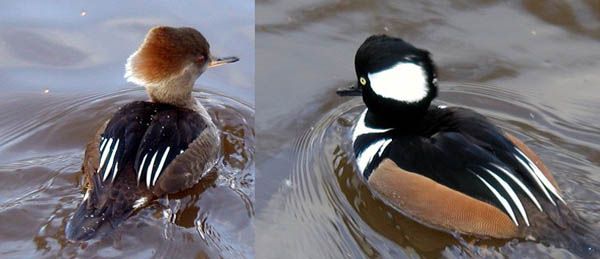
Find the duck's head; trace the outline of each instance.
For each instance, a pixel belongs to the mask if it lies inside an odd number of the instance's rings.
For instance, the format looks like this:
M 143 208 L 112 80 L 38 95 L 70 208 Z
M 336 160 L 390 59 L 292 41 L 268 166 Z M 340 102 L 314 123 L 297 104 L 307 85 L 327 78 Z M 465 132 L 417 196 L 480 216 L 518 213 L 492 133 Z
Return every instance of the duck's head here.
M 192 28 L 185 27 L 177 28 L 161 26 L 152 28 L 147 34 L 142 44 L 127 60 L 125 78 L 130 82 L 146 87 L 152 99 L 161 102 L 160 98 L 180 98 L 191 93 L 195 81 L 206 69 L 238 61 L 238 57 L 230 57 L 218 58 L 211 55 L 209 43 L 201 33 Z M 167 100 L 163 102 L 171 102 Z
M 394 120 L 413 117 L 418 118 L 427 110 L 431 102 L 437 95 L 437 81 L 435 67 L 428 51 L 417 48 L 401 39 L 382 35 L 375 35 L 367 38 L 357 51 L 355 58 L 355 68 L 357 79 L 356 85 L 349 88 L 338 90 L 338 94 L 343 96 L 354 95 L 361 95 L 369 111 L 383 117 L 389 116 Z

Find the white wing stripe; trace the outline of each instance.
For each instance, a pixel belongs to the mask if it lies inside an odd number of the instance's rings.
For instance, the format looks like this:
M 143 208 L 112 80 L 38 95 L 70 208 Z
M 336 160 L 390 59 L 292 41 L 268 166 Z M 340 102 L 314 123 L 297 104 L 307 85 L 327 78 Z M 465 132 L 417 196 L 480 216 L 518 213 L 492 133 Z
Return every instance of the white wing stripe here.
M 550 196 L 546 189 L 543 185 L 538 177 L 532 172 L 528 170 L 528 171 L 532 176 L 532 177 L 536 182 L 539 187 L 543 192 L 550 202 L 554 205 L 556 205 L 556 204 Z M 526 169 L 529 168 L 529 167 L 525 161 L 524 161 L 519 157 L 515 155 L 515 157 Z
M 114 181 L 117 175 L 118 171 L 118 161 L 117 161 L 114 168 L 113 175 L 111 181 L 112 182 Z
M 509 172 L 505 169 L 498 165 L 493 163 L 490 164 L 495 167 L 511 178 L 527 195 L 541 212 L 543 210 L 541 206 L 535 197 L 525 185 L 515 176 Z
M 563 200 L 563 199 L 558 193 L 556 189 L 549 181 L 537 166 L 521 151 L 517 148 L 515 148 L 516 151 L 528 161 L 529 166 L 534 172 L 537 176 L 542 182 L 553 194 L 555 196 L 565 204 L 567 203 Z
M 157 180 L 159 176 L 162 172 L 161 171 L 163 167 L 167 157 L 170 150 L 170 147 L 168 146 L 165 151 L 160 161 L 159 165 L 155 174 L 153 178 L 152 184 L 155 185 Z
M 112 145 L 113 140 L 111 137 L 108 141 L 106 148 L 104 149 L 102 153 L 100 162 L 98 170 L 98 172 L 100 172 L 104 165 L 104 163 L 107 157 Z
M 99 151 L 102 152 L 107 141 L 107 139 L 102 138 L 102 140 Z
M 149 154 L 145 154 L 140 165 L 139 166 L 137 178 L 138 184 L 140 181 L 143 170 L 144 165 L 147 157 L 148 155 Z
M 497 175 L 488 169 L 486 168 L 482 168 L 486 171 L 495 178 L 495 179 L 509 195 L 510 197 L 517 207 L 527 226 L 530 226 L 529 221 L 525 210 L 521 202 L 514 191 L 510 186 L 510 185 Z
M 152 157 L 149 163 L 149 165 L 146 174 L 146 183 L 148 188 L 152 187 L 151 186 L 152 172 L 154 165 L 155 160 L 158 153 L 158 151 L 156 151 L 154 155 Z
M 479 178 L 497 198 L 508 213 L 511 218 L 517 227 L 519 225 L 515 217 L 514 213 L 507 200 L 499 194 L 499 192 L 484 179 L 480 176 L 476 174 L 474 175 Z
M 113 148 L 112 147 L 110 158 L 108 162 L 107 167 L 104 173 L 103 177 L 103 181 L 105 181 L 108 177 L 113 166 L 114 158 L 116 153 L 117 153 L 120 140 L 118 138 L 117 141 Z

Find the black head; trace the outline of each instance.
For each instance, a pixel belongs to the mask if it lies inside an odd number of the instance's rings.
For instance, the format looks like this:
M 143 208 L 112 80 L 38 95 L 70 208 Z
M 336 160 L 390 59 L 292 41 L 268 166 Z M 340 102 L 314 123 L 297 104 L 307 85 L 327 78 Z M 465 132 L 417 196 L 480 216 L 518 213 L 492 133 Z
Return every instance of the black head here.
M 379 117 L 385 117 L 389 120 L 405 120 L 411 118 L 420 118 L 427 110 L 431 102 L 437 96 L 437 83 L 435 67 L 428 51 L 419 49 L 399 38 L 390 37 L 385 35 L 375 35 L 367 38 L 357 51 L 355 58 L 355 67 L 357 79 L 357 86 L 354 90 L 355 94 L 359 90 L 367 107 L 371 112 Z M 349 91 L 337 91 L 341 95 L 348 95 Z

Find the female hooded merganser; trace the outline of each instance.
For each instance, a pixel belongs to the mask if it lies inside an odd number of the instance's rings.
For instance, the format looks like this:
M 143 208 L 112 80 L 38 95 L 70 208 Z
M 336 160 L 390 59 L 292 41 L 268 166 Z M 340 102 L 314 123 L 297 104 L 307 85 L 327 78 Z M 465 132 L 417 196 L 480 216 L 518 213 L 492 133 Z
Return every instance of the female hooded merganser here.
M 206 69 L 237 61 L 237 57 L 216 58 L 211 55 L 208 42 L 201 33 L 192 28 L 155 27 L 149 31 L 143 43 L 127 60 L 125 77 L 128 81 L 145 87 L 151 101 L 137 101 L 124 105 L 98 130 L 96 135 L 87 145 L 82 169 L 85 181 L 85 194 L 82 202 L 66 226 L 66 237 L 71 240 L 87 240 L 94 237 L 101 230 L 113 229 L 138 210 L 161 196 L 190 188 L 216 163 L 219 151 L 219 142 L 218 131 L 205 109 L 192 95 L 193 83 Z
M 521 141 L 498 128 L 483 116 L 469 109 L 432 106 L 431 101 L 437 96 L 437 82 L 435 66 L 427 51 L 415 47 L 401 39 L 382 35 L 368 37 L 357 51 L 355 58 L 355 68 L 358 81 L 356 86 L 338 90 L 338 95 L 361 95 L 366 106 L 352 132 L 352 141 L 357 167 L 372 189 L 404 214 L 422 223 L 438 229 L 479 236 L 501 238 L 535 238 L 561 229 L 575 228 L 569 221 L 577 216 L 567 206 L 553 177 L 537 155 Z

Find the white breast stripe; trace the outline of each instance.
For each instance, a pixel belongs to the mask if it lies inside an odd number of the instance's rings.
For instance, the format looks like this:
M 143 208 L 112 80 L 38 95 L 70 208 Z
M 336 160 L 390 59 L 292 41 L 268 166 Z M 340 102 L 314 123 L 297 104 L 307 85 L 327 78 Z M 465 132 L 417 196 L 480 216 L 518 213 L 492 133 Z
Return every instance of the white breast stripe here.
M 490 164 L 495 167 L 508 176 L 523 190 L 536 206 L 540 211 L 544 211 L 543 210 L 541 206 L 535 197 L 525 185 L 515 176 L 500 166 L 493 163 Z
M 148 188 L 152 187 L 151 186 L 152 173 L 154 165 L 155 160 L 158 153 L 158 151 L 156 151 L 152 157 L 149 163 L 148 169 L 146 173 L 146 183 Z
M 162 172 L 161 172 L 167 157 L 170 150 L 170 147 L 168 146 L 165 151 L 161 159 L 158 167 L 153 179 L 152 184 L 155 185 L 157 180 L 159 176 Z
M 100 151 L 101 152 L 102 152 L 107 141 L 106 139 L 102 138 L 101 144 L 99 149 Z
M 373 143 L 361 152 L 359 156 L 356 158 L 359 169 L 363 174 L 368 164 L 380 149 L 386 143 L 387 139 L 382 139 Z
M 106 148 L 104 149 L 102 153 L 100 162 L 98 170 L 98 172 L 100 172 L 104 165 L 104 163 L 107 157 L 112 145 L 113 140 L 111 137 L 108 141 Z
M 514 213 L 507 200 L 499 194 L 499 192 L 484 179 L 480 176 L 474 173 L 490 190 L 496 197 L 497 198 L 508 213 L 511 218 L 517 227 L 519 225 L 515 217 Z
M 108 177 L 113 166 L 114 158 L 118 150 L 120 140 L 118 138 L 117 141 L 115 145 L 111 150 L 111 153 L 110 158 L 108 162 L 107 167 L 104 173 L 103 177 L 103 181 L 105 181 Z
M 550 202 L 554 205 L 556 206 L 556 204 L 550 196 L 548 192 L 541 182 L 540 180 L 532 170 L 527 170 L 528 168 L 531 169 L 524 160 L 519 157 L 520 156 L 515 155 L 515 157 L 522 165 L 531 175 L 532 177 L 535 181 L 538 186 L 542 191 Z
M 540 179 L 542 182 L 552 193 L 555 196 L 565 204 L 567 203 L 563 200 L 563 199 L 558 193 L 556 189 L 549 181 L 537 166 L 522 152 L 517 148 L 514 149 L 521 154 L 527 161 L 530 167 Z
M 393 139 L 387 139 L 382 145 L 379 149 L 378 151 L 378 155 L 381 156 L 384 151 L 389 144 L 392 140 Z
M 488 169 L 487 168 L 483 168 L 483 169 L 495 178 L 495 179 L 509 195 L 512 201 L 514 202 L 517 207 L 527 226 L 530 226 L 529 221 L 525 210 L 521 202 L 514 191 L 510 186 L 510 185 L 497 175 Z
M 374 73 L 369 73 L 368 76 L 371 87 L 376 94 L 383 97 L 409 103 L 420 101 L 426 97 L 428 92 L 428 86 L 427 77 L 423 68 L 414 63 L 406 62 L 400 62 L 395 65 L 385 70 Z
M 149 154 L 145 154 L 140 165 L 139 166 L 137 178 L 138 184 L 140 181 L 140 180 L 143 170 L 146 159 L 148 155 Z
M 381 129 L 375 128 L 371 128 L 367 126 L 366 127 L 365 120 L 366 114 L 368 110 L 369 109 L 365 109 L 360 116 L 354 129 L 352 138 L 353 142 L 358 138 L 358 136 L 365 134 L 376 133 L 380 133 L 388 131 L 394 129 L 392 128 Z

